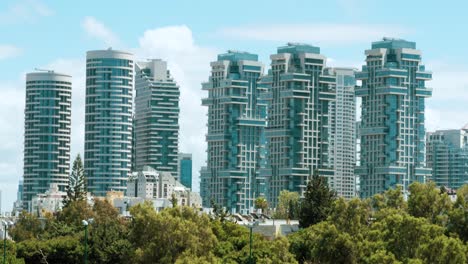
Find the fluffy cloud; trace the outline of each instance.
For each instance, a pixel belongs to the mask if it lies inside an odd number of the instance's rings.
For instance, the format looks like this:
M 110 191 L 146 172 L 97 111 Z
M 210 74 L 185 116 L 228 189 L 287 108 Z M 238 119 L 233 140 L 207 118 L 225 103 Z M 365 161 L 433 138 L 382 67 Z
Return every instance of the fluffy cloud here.
M 407 34 L 408 30 L 402 27 L 389 25 L 343 24 L 279 24 L 275 25 L 252 25 L 236 27 L 223 28 L 217 32 L 223 36 L 236 39 L 239 38 L 266 41 L 274 41 L 285 42 L 294 41 L 316 43 L 320 45 L 360 43 L 368 43 L 384 36 L 394 36 L 399 37 Z
M 195 180 L 193 185 L 195 190 L 199 189 L 198 178 L 200 167 L 205 165 L 206 155 L 206 144 L 205 140 L 206 126 L 206 108 L 201 106 L 201 98 L 207 96 L 201 89 L 201 83 L 208 80 L 208 76 L 210 72 L 210 62 L 216 59 L 217 49 L 202 47 L 196 44 L 190 28 L 184 25 L 179 25 L 153 29 L 145 31 L 142 37 L 139 38 L 139 47 L 134 50 L 137 57 L 143 59 L 160 58 L 168 62 L 168 67 L 180 87 L 181 93 L 180 105 L 181 109 L 180 116 L 180 144 L 179 148 L 181 152 L 188 152 L 193 154 L 193 176 Z
M 22 52 L 23 51 L 19 48 L 15 46 L 11 45 L 0 45 L 0 60 L 10 58 L 15 57 L 21 54 Z
M 104 24 L 93 17 L 85 17 L 82 23 L 82 26 L 86 33 L 90 36 L 94 38 L 96 38 L 100 40 L 107 46 L 111 46 L 116 47 L 120 46 L 120 41 L 118 37 L 107 27 Z
M 2 140 L 2 144 L 0 144 L 0 189 L 2 192 L 2 210 L 5 211 L 5 208 L 10 208 L 16 196 L 16 192 L 19 178 L 22 174 L 23 152 L 24 110 L 25 97 L 24 92 L 24 74 L 10 81 L 2 81 L 0 85 L 2 93 L 2 104 L 0 104 L 0 132 L 0 137 Z

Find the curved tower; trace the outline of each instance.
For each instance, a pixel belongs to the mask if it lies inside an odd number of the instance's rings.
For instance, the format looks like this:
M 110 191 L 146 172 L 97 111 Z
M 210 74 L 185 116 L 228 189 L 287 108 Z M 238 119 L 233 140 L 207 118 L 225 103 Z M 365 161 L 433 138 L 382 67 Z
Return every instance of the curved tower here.
M 25 130 L 24 153 L 24 177 L 23 208 L 28 210 L 33 196 L 47 191 L 52 183 L 58 184 L 60 190 L 64 191 L 68 183 L 69 177 L 70 145 L 71 121 L 71 96 L 72 84 L 70 75 L 56 73 L 53 71 L 45 71 L 43 72 L 35 72 L 26 74 Z
M 86 102 L 85 125 L 85 152 L 84 161 L 85 171 L 88 182 L 88 189 L 94 196 L 105 196 L 108 191 L 125 191 L 127 179 L 131 171 L 132 127 L 133 74 L 134 68 L 133 55 L 127 52 L 108 49 L 108 50 L 87 51 L 86 80 Z

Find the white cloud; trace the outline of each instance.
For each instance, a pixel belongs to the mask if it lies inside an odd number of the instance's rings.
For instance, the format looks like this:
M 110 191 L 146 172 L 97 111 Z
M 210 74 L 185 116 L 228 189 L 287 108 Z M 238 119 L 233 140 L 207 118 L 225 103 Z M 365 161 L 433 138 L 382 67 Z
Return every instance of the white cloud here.
M 180 109 L 180 144 L 179 148 L 181 152 L 188 152 L 193 154 L 193 173 L 194 181 L 193 185 L 195 190 L 199 189 L 198 178 L 200 167 L 205 165 L 206 157 L 206 144 L 205 140 L 206 126 L 207 119 L 206 118 L 207 109 L 201 105 L 201 98 L 207 96 L 201 89 L 201 83 L 208 80 L 210 69 L 210 62 L 216 59 L 218 51 L 212 48 L 201 47 L 196 44 L 191 31 L 188 27 L 184 25 L 172 26 L 147 30 L 139 40 L 139 47 L 134 50 L 137 57 L 143 59 L 160 58 L 167 61 L 169 69 L 180 87 L 181 92 Z
M 21 54 L 22 52 L 23 51 L 19 48 L 15 46 L 11 45 L 0 45 L 0 60 L 10 58 L 15 57 Z
M 292 41 L 316 43 L 320 45 L 360 43 L 368 43 L 384 36 L 399 37 L 406 35 L 409 31 L 402 27 L 390 25 L 377 25 L 355 24 L 278 24 L 276 25 L 251 25 L 236 27 L 230 27 L 221 29 L 218 33 L 226 37 L 235 39 L 239 38 L 266 41 L 274 41 L 285 42 Z
M 55 12 L 42 2 L 39 0 L 25 0 L 23 1 L 19 1 L 12 5 L 8 7 L 6 11 L 0 13 L 0 24 L 12 24 L 20 22 L 31 22 L 35 21 L 39 17 L 44 17 L 53 15 Z
M 85 17 L 82 23 L 82 26 L 87 34 L 92 37 L 96 38 L 104 42 L 105 45 L 111 47 L 116 47 L 120 46 L 120 41 L 118 37 L 106 26 L 95 18 L 93 17 Z
M 427 131 L 433 131 L 437 129 L 458 129 L 464 126 L 468 121 L 468 110 L 467 106 L 468 96 L 468 67 L 442 60 L 436 61 L 429 61 L 425 63 L 427 69 L 433 72 L 433 80 L 426 83 L 426 85 L 433 88 L 433 94 L 431 98 L 427 99 L 426 116 Z
M 21 76 L 10 81 L 4 81 L 0 82 L 0 88 L 2 95 L 2 104 L 0 104 L 0 132 L 0 137 L 3 141 L 0 145 L 0 189 L 2 192 L 2 211 L 6 208 L 11 208 L 13 202 L 16 196 L 16 192 L 19 179 L 22 174 L 23 152 L 24 132 L 24 105 L 25 101 L 24 88 L 24 73 Z

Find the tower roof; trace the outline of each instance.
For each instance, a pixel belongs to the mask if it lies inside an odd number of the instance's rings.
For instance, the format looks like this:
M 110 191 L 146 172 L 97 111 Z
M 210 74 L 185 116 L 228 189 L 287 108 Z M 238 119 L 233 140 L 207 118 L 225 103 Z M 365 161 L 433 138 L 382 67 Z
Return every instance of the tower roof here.
M 320 48 L 318 47 L 307 44 L 299 43 L 291 43 L 291 42 L 284 46 L 280 47 L 277 49 L 278 53 L 301 53 L 301 52 L 305 53 L 309 53 L 320 54 Z
M 463 130 L 467 130 L 468 132 L 468 123 L 461 129 Z
M 218 59 L 219 61 L 223 60 L 234 61 L 246 60 L 251 61 L 258 61 L 258 56 L 259 55 L 246 52 L 233 50 L 228 50 L 227 53 L 221 54 L 218 55 Z
M 383 40 L 374 42 L 372 44 L 372 49 L 384 48 L 389 49 L 396 49 L 403 48 L 416 49 L 416 44 L 415 42 L 407 41 L 402 39 L 390 38 L 384 37 Z

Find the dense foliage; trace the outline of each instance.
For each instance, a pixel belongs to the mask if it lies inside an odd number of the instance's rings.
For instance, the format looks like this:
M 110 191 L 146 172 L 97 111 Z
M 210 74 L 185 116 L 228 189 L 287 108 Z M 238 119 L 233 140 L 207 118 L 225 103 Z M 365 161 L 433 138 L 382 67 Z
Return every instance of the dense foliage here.
M 281 209 L 275 212 L 291 216 L 291 212 L 296 213 L 305 227 L 286 237 L 269 240 L 260 235 L 253 234 L 253 258 L 255 263 L 468 263 L 468 185 L 459 189 L 456 201 L 452 202 L 445 191 L 437 188 L 431 183 L 425 184 L 413 183 L 410 188 L 411 193 L 406 202 L 399 189 L 391 190 L 367 200 L 353 199 L 348 201 L 341 198 L 335 198 L 334 194 L 319 177 L 311 181 L 302 201 L 297 194 L 282 192 Z M 22 214 L 10 233 L 15 242 L 7 243 L 7 263 L 83 263 L 84 253 L 84 228 L 80 220 L 93 218 L 89 225 L 88 249 L 89 263 L 249 263 L 249 229 L 226 220 L 227 212 L 214 202 L 215 211 L 213 215 L 203 214 L 190 207 L 178 206 L 157 213 L 150 202 L 131 207 L 131 219 L 118 217 L 118 211 L 105 201 L 96 200 L 94 206 L 89 206 L 83 199 L 69 202 L 57 215 L 47 215 L 42 219 L 26 213 Z M 265 208 L 263 198 L 258 200 L 258 208 Z M 303 210 L 313 210 L 309 214 Z

